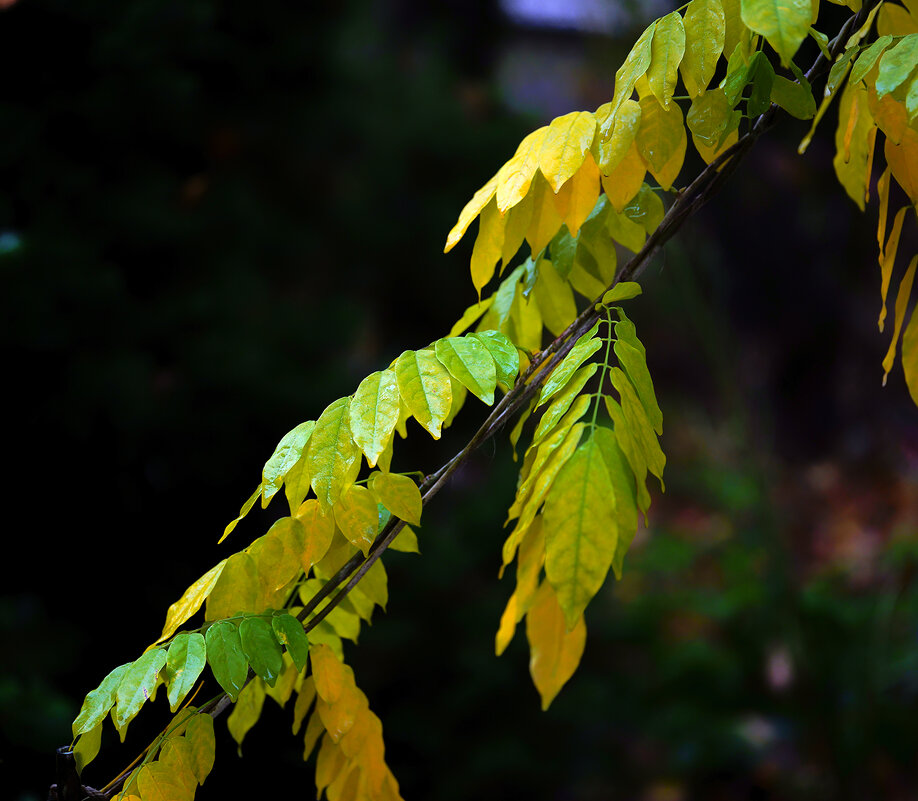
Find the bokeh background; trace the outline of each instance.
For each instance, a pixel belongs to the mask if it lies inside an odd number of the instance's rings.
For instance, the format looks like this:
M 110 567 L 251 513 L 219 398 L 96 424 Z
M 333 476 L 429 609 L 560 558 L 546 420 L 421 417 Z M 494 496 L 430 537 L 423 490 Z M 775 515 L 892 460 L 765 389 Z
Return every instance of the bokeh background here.
M 445 257 L 442 242 L 464 204 L 529 130 L 568 110 L 596 107 L 610 97 L 615 69 L 645 22 L 675 4 L 602 0 L 347 0 L 338 3 L 130 0 L 4 0 L 0 21 L 0 346 L 3 356 L 5 513 L 0 613 L 0 796 L 21 801 L 43 799 L 53 778 L 53 749 L 64 744 L 84 693 L 158 636 L 166 607 L 205 569 L 264 530 L 281 508 L 255 514 L 219 549 L 216 538 L 258 481 L 259 469 L 281 435 L 402 352 L 443 335 L 474 296 L 467 272 L 470 240 Z M 387 756 L 407 799 L 687 799 L 918 799 L 918 546 L 918 418 L 898 369 L 882 389 L 875 206 L 862 216 L 834 182 L 831 113 L 805 158 L 795 155 L 806 124 L 786 120 L 644 274 L 645 295 L 631 303 L 665 414 L 666 494 L 655 494 L 649 527 L 635 541 L 621 583 L 610 581 L 588 610 L 589 641 L 581 669 L 546 713 L 540 713 L 522 633 L 499 660 L 492 639 L 513 578 L 497 581 L 503 519 L 516 471 L 506 441 L 485 447 L 425 514 L 421 555 L 387 556 L 391 601 L 348 656 L 385 727 Z M 288 729 L 290 713 L 269 704 L 238 758 L 221 722 L 217 764 L 199 798 L 310 796 L 314 773 Z M 485 415 L 471 403 L 438 448 L 416 428 L 395 459 L 400 469 L 435 469 Z M 145 742 L 140 718 L 123 748 L 109 736 L 86 782 L 102 786 Z

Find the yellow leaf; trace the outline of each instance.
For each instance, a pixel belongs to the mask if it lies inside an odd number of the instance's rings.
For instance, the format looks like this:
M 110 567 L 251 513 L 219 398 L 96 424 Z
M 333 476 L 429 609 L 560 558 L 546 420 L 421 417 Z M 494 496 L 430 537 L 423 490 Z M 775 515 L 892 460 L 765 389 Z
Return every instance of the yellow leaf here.
M 522 141 L 513 157 L 502 166 L 497 176 L 496 200 L 498 209 L 502 214 L 522 201 L 529 191 L 532 180 L 539 166 L 542 148 L 549 130 L 548 126 L 544 126 L 527 135 Z
M 531 652 L 530 671 L 534 683 L 541 697 L 543 711 L 547 709 L 560 690 L 576 670 L 584 650 L 586 638 L 586 626 L 581 616 L 569 631 L 559 604 L 548 582 L 543 582 L 534 599 L 526 620 L 526 630 Z
M 529 243 L 533 254 L 537 254 L 547 246 L 562 224 L 561 218 L 557 211 L 552 190 L 543 176 L 539 172 L 533 180 L 531 192 L 532 198 L 532 214 L 526 234 L 526 239 Z
M 228 524 L 225 528 L 222 535 L 218 541 L 218 545 L 233 531 L 238 524 L 248 513 L 254 506 L 258 498 L 261 494 L 263 490 L 263 484 L 259 484 L 255 491 L 243 505 L 237 517 Z
M 311 644 L 310 649 L 310 656 L 316 691 L 323 700 L 330 704 L 335 704 L 349 686 L 353 685 L 353 674 L 350 668 L 339 659 L 328 645 L 322 644 Z
M 651 54 L 651 62 L 646 74 L 648 83 L 653 94 L 665 109 L 669 109 L 678 79 L 678 69 L 685 53 L 686 35 L 682 16 L 675 11 L 658 20 L 652 40 Z
M 663 189 L 668 190 L 680 171 L 686 150 L 687 140 L 682 112 L 677 103 L 668 110 L 663 109 L 654 97 L 646 97 L 640 101 L 642 111 L 641 126 L 637 136 L 636 143 L 642 159 Z
M 255 561 L 259 581 L 267 595 L 272 595 L 297 576 L 301 569 L 300 558 L 305 546 L 305 529 L 300 521 L 292 517 L 283 517 L 274 523 L 268 533 L 254 541 L 246 550 Z
M 572 236 L 576 236 L 583 222 L 588 218 L 594 207 L 598 198 L 600 189 L 599 171 L 591 153 L 587 153 L 580 169 L 564 186 L 569 188 L 570 198 L 567 212 L 563 217 L 563 221 L 567 226 Z
M 725 28 L 723 52 L 727 57 L 734 52 L 735 48 L 740 42 L 746 29 L 741 17 L 741 0 L 720 0 L 724 11 L 724 24 Z
M 699 154 L 706 164 L 713 162 L 718 156 L 737 142 L 739 137 L 738 130 L 735 130 L 728 135 L 722 144 L 718 147 L 713 148 L 709 147 L 697 138 L 693 136 L 693 142 Z
M 323 513 L 321 506 L 316 499 L 308 499 L 302 504 L 297 512 L 296 517 L 304 526 L 304 549 L 300 556 L 300 564 L 304 571 L 308 573 L 309 569 L 324 558 L 330 547 L 335 530 L 334 517 L 332 513 Z
M 367 488 L 359 485 L 351 485 L 342 492 L 337 503 L 334 507 L 334 519 L 347 540 L 360 549 L 365 557 L 376 536 L 378 528 L 378 512 L 375 498 Z
M 349 420 L 354 441 L 363 452 L 370 467 L 376 466 L 377 461 L 390 441 L 399 416 L 399 394 L 394 370 L 388 369 L 380 372 L 375 372 L 361 382 L 351 401 L 349 409 Z
M 423 503 L 417 484 L 410 477 L 396 474 L 374 472 L 370 477 L 370 488 L 376 497 L 393 515 L 414 525 L 420 525 Z
M 316 710 L 319 715 L 328 734 L 336 744 L 343 736 L 349 732 L 362 709 L 368 708 L 368 703 L 365 695 L 352 683 L 345 687 L 335 704 L 330 704 L 320 697 L 316 700 Z
M 719 58 L 724 48 L 725 34 L 725 14 L 720 0 L 691 0 L 686 10 L 684 21 L 686 43 L 684 56 L 680 66 L 683 81 L 690 96 L 695 97 L 706 90 L 715 72 Z
M 360 451 L 353 439 L 349 423 L 349 412 L 350 398 L 342 398 L 335 401 L 324 410 L 318 419 L 310 441 L 307 456 L 311 485 L 323 509 L 327 509 L 336 503 L 343 489 L 354 482 L 360 467 Z
M 556 336 L 560 334 L 577 317 L 577 307 L 570 284 L 559 276 L 550 261 L 543 259 L 539 264 L 539 274 L 533 290 L 533 294 L 539 306 L 543 322 L 550 332 Z
M 913 401 L 918 405 L 918 314 L 913 311 L 903 336 L 901 358 L 907 386 Z
M 512 260 L 525 240 L 525 235 L 530 226 L 533 210 L 533 193 L 528 193 L 522 200 L 506 212 L 504 235 L 501 257 L 501 272 Z M 458 330 L 454 328 L 450 333 L 450 337 L 462 333 L 465 329 Z
M 495 174 L 486 185 L 477 191 L 461 212 L 458 221 L 449 234 L 445 245 L 444 252 L 449 252 L 462 237 L 470 224 L 474 220 L 495 194 L 499 175 Z
M 481 213 L 479 223 L 479 231 L 475 241 L 471 258 L 470 268 L 473 284 L 480 297 L 481 289 L 487 285 L 494 273 L 496 264 L 502 255 L 506 217 L 497 210 L 496 200 L 492 200 Z
M 839 124 L 835 136 L 836 154 L 833 160 L 833 165 L 839 181 L 860 209 L 864 209 L 866 190 L 865 178 L 869 144 L 868 139 L 870 131 L 874 124 L 867 104 L 867 92 L 862 83 L 854 85 L 849 83 L 842 93 L 839 106 Z
M 918 254 L 912 259 L 900 284 L 895 305 L 895 317 L 893 337 L 883 362 L 884 375 L 883 384 L 885 385 L 888 375 L 894 363 L 896 349 L 913 283 L 916 267 L 918 263 Z
M 324 732 L 324 728 L 319 715 L 314 712 L 311 716 L 304 735 L 304 742 L 303 761 L 307 760 L 314 749 L 319 738 Z
M 511 641 L 515 632 L 516 626 L 523 613 L 518 613 L 519 607 L 517 601 L 517 594 L 515 590 L 508 600 L 504 611 L 501 617 L 498 630 L 495 637 L 495 654 L 500 657 Z
M 870 77 L 876 78 L 877 73 L 875 69 L 868 75 L 868 106 L 873 119 L 889 140 L 899 145 L 909 129 L 909 119 L 907 110 L 904 103 L 894 95 L 888 93 L 881 98 L 877 96 L 876 88 Z
M 891 35 L 896 36 L 902 36 L 918 32 L 918 21 L 904 8 L 891 2 L 885 2 L 880 9 L 877 21 L 877 36 Z
M 292 727 L 292 732 L 294 735 L 298 734 L 306 715 L 307 715 L 316 697 L 315 685 L 313 677 L 309 676 L 302 683 L 294 708 L 294 717 Z
M 553 120 L 548 127 L 539 157 L 539 168 L 555 193 L 559 192 L 560 187 L 577 172 L 583 162 L 584 157 L 589 150 L 596 132 L 596 119 L 590 111 L 573 112 Z
M 143 801 L 192 801 L 194 794 L 194 785 L 187 784 L 184 776 L 172 771 L 169 766 L 154 760 L 142 766 L 136 774 L 136 787 Z
M 897 144 L 887 137 L 885 144 L 885 156 L 892 175 L 906 193 L 913 203 L 918 203 L 918 132 L 911 128 L 907 128 L 902 137 L 901 142 Z
M 323 790 L 335 781 L 346 768 L 346 759 L 343 753 L 327 733 L 322 740 L 316 764 L 316 778 L 317 798 L 320 798 Z
M 593 156 L 601 172 L 608 176 L 621 162 L 631 148 L 640 126 L 641 112 L 639 103 L 630 99 L 624 100 L 614 117 L 611 113 L 611 102 L 599 108 L 595 115 L 600 126 L 599 135 L 594 139 Z
M 646 167 L 639 153 L 636 142 L 633 141 L 625 156 L 615 169 L 608 175 L 601 175 L 601 182 L 605 193 L 616 211 L 620 214 L 639 191 L 644 181 Z M 595 294 L 589 294 L 588 297 L 595 297 Z M 605 288 L 600 286 L 599 293 Z
M 180 599 L 169 607 L 164 627 L 162 633 L 153 645 L 160 643 L 171 637 L 174 633 L 198 611 L 215 586 L 226 564 L 227 559 L 224 559 L 195 582 L 186 590 Z
M 242 552 L 233 555 L 228 558 L 207 600 L 205 620 L 212 621 L 230 617 L 240 611 L 260 611 L 257 607 L 260 594 L 257 569 L 254 559 L 246 553 Z
M 432 349 L 431 350 L 406 351 L 396 360 L 395 369 L 400 395 L 411 415 L 436 439 L 440 438 L 442 424 L 449 414 L 452 403 L 452 395 L 449 373 L 436 357 Z
M 888 290 L 906 213 L 909 207 L 905 206 L 899 210 L 894 221 L 892 231 L 884 249 L 880 263 L 881 271 L 881 311 L 879 316 L 878 325 L 880 332 L 884 331 L 885 320 L 887 312 L 886 307 L 886 302 Z

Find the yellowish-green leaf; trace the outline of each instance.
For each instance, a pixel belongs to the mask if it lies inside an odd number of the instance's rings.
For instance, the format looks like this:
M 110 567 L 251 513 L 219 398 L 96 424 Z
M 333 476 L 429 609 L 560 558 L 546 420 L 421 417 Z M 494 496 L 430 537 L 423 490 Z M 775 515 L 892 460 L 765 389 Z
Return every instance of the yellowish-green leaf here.
M 520 370 L 520 363 L 519 354 L 515 345 L 503 334 L 498 331 L 487 330 L 478 332 L 472 335 L 479 340 L 489 352 L 495 363 L 498 383 L 508 388 L 513 387 Z
M 417 485 L 412 479 L 406 476 L 390 473 L 382 473 L 376 472 L 370 475 L 370 488 L 378 500 L 395 516 L 411 524 L 420 525 L 423 504 L 421 495 Z
M 652 52 L 652 42 L 657 22 L 656 20 L 648 26 L 635 43 L 622 66 L 617 71 L 615 77 L 615 85 L 610 114 L 614 116 L 624 101 L 630 99 L 636 83 L 647 71 L 651 64 Z
M 665 456 L 661 449 L 652 425 L 636 392 L 630 381 L 623 371 L 617 367 L 613 367 L 610 371 L 610 378 L 621 399 L 621 405 L 629 431 L 643 451 L 648 470 L 662 482 L 662 476 L 665 465 Z
M 839 123 L 835 136 L 836 154 L 833 160 L 833 165 L 839 181 L 860 209 L 864 209 L 867 189 L 866 178 L 866 169 L 868 157 L 868 136 L 874 125 L 868 106 L 868 92 L 862 85 L 849 82 L 842 93 L 839 109 Z
M 672 104 L 668 110 L 661 107 L 654 97 L 645 97 L 640 101 L 642 110 L 641 125 L 636 142 L 641 157 L 648 170 L 653 174 L 662 188 L 667 190 L 671 187 L 681 168 L 685 153 L 687 142 L 682 112 L 678 104 Z
M 594 437 L 590 436 L 581 444 L 559 472 L 547 496 L 543 513 L 546 555 L 545 566 L 546 575 L 557 596 L 569 629 L 573 628 L 589 602 L 600 588 L 611 565 L 617 542 L 617 523 L 614 513 L 616 500 L 606 466 Z
M 577 308 L 570 284 L 562 279 L 555 270 L 551 262 L 543 259 L 539 264 L 539 275 L 533 290 L 545 325 L 552 334 L 559 335 L 577 317 Z
M 749 28 L 764 37 L 779 55 L 784 66 L 789 66 L 795 53 L 806 36 L 812 20 L 812 0 L 741 0 L 741 13 L 743 23 Z
M 435 344 L 435 353 L 440 362 L 445 366 L 452 376 L 485 403 L 489 405 L 493 404 L 497 378 L 495 362 L 487 348 L 476 338 L 472 336 L 439 339 Z
M 612 430 L 604 427 L 598 427 L 593 431 L 596 443 L 605 462 L 616 500 L 614 514 L 616 521 L 618 533 L 615 552 L 612 562 L 612 568 L 617 579 L 621 579 L 624 558 L 636 532 L 638 524 L 634 476 Z
M 168 689 L 168 697 L 171 711 L 175 712 L 194 685 L 206 664 L 206 649 L 204 637 L 198 633 L 182 633 L 175 637 L 168 649 L 164 676 Z
M 599 327 L 598 323 L 580 338 L 571 350 L 552 372 L 544 384 L 540 393 L 538 405 L 542 405 L 566 385 L 577 369 L 602 346 L 602 339 L 596 337 Z
M 307 421 L 299 425 L 283 437 L 276 447 L 274 452 L 264 466 L 262 473 L 262 508 L 266 507 L 271 499 L 280 489 L 288 472 L 299 460 L 315 425 L 315 421 Z
M 353 483 L 360 468 L 360 450 L 354 441 L 349 422 L 349 412 L 350 398 L 341 398 L 329 405 L 322 413 L 316 423 L 307 453 L 308 469 L 311 479 L 311 486 L 324 510 L 336 504 L 343 489 Z
M 78 715 L 72 725 L 72 732 L 74 738 L 91 732 L 99 726 L 115 703 L 116 693 L 123 677 L 132 663 L 126 663 L 114 669 L 107 675 L 96 689 L 87 694 Z
M 203 783 L 212 770 L 215 758 L 215 738 L 213 717 L 207 714 L 196 714 L 186 724 L 185 737 L 191 745 L 194 775 L 199 784 Z
M 580 393 L 587 382 L 595 373 L 599 366 L 596 362 L 580 367 L 562 391 L 556 394 L 548 408 L 543 414 L 533 435 L 532 446 L 539 443 L 567 413 L 576 397 L 578 404 L 582 404 L 581 397 L 587 406 L 589 402 L 589 396 L 580 396 Z M 571 424 L 582 415 L 585 409 L 575 419 L 570 421 Z
M 272 699 L 283 709 L 286 705 L 298 684 L 302 682 L 302 676 L 294 665 L 289 652 L 284 652 L 283 657 L 283 668 L 274 686 L 265 688 L 266 696 Z M 283 643 L 281 635 L 274 624 L 278 617 L 272 617 L 271 622 L 279 642 Z M 308 651 L 308 643 L 304 648 Z
M 781 76 L 774 76 L 770 95 L 771 101 L 779 106 L 796 118 L 803 120 L 814 118 L 817 110 L 815 101 L 809 84 L 801 73 L 795 82 Z
M 413 529 L 406 525 L 389 545 L 389 550 L 391 550 L 408 553 L 420 553 L 417 536 Z
M 826 83 L 823 99 L 816 113 L 809 131 L 798 147 L 798 153 L 802 155 L 808 147 L 819 123 L 831 104 L 851 66 L 852 60 L 858 51 L 858 46 L 848 48 L 833 64 Z
M 495 297 L 491 296 L 480 301 L 466 308 L 459 320 L 454 324 L 447 336 L 457 336 L 463 333 L 480 318 L 489 309 Z
M 686 10 L 684 19 L 685 39 L 685 53 L 680 65 L 683 81 L 690 96 L 694 97 L 705 91 L 713 77 L 720 56 L 724 48 L 725 34 L 725 16 L 723 6 L 719 0 L 691 0 Z
M 264 683 L 257 678 L 247 684 L 241 691 L 232 712 L 227 719 L 227 728 L 239 747 L 239 753 L 241 756 L 241 745 L 245 736 L 258 720 L 263 708 L 265 697 Z
M 918 406 L 918 315 L 913 311 L 908 324 L 903 335 L 902 346 L 902 353 L 901 357 L 906 383 L 912 399 Z
M 189 798 L 193 797 L 198 782 L 195 772 L 195 761 L 192 746 L 185 736 L 172 736 L 167 738 L 161 747 L 157 762 L 171 774 L 171 778 L 180 782 L 184 786 Z
M 137 715 L 141 707 L 152 695 L 160 680 L 159 674 L 166 663 L 167 654 L 165 649 L 157 648 L 146 652 L 126 670 L 116 690 L 113 720 L 123 740 L 127 724 Z
M 534 352 L 541 349 L 542 333 L 542 319 L 540 310 L 536 301 L 533 297 L 526 298 L 524 294 L 524 287 L 519 285 L 511 312 L 512 332 L 511 339 L 519 344 L 520 348 Z
M 479 223 L 479 231 L 474 244 L 470 265 L 472 281 L 480 297 L 482 288 L 486 286 L 493 276 L 497 262 L 501 259 L 504 239 L 504 228 L 507 217 L 499 212 L 496 205 L 496 198 L 492 200 L 481 212 Z
M 613 346 L 615 353 L 635 388 L 649 420 L 657 434 L 662 434 L 662 413 L 657 402 L 652 381 L 643 352 L 624 340 L 618 339 Z
M 541 153 L 549 130 L 549 126 L 544 126 L 527 135 L 522 141 L 513 157 L 501 167 L 497 177 L 496 201 L 498 210 L 503 213 L 520 203 L 529 191 L 532 180 L 539 167 Z
M 569 274 L 568 279 L 571 285 L 578 293 L 591 300 L 600 295 L 606 287 L 606 283 L 597 278 L 586 270 L 580 263 L 576 263 Z
M 261 495 L 263 490 L 263 485 L 259 484 L 255 491 L 243 505 L 237 517 L 226 526 L 218 542 L 219 545 L 235 528 L 238 524 L 249 512 L 254 506 L 258 499 Z
M 93 761 L 99 752 L 101 744 L 101 736 L 104 723 L 100 721 L 94 728 L 80 736 L 73 749 L 74 757 L 78 774 L 82 774 L 85 767 Z
M 653 94 L 665 109 L 669 109 L 678 79 L 679 67 L 685 53 L 686 35 L 682 17 L 678 12 L 674 11 L 658 20 L 653 34 L 651 50 L 651 62 L 646 74 L 647 81 Z
M 331 544 L 335 529 L 333 512 L 323 513 L 321 506 L 316 499 L 309 499 L 303 503 L 297 512 L 296 517 L 302 524 L 304 528 L 304 548 L 300 556 L 300 564 L 303 570 L 308 572 L 311 567 L 322 560 L 328 551 Z
M 607 306 L 620 301 L 627 300 L 642 294 L 642 289 L 639 283 L 631 281 L 618 282 L 612 289 L 611 289 L 604 294 L 602 298 L 602 304 Z
M 859 83 L 871 71 L 878 60 L 893 41 L 892 36 L 886 35 L 880 37 L 864 50 L 857 59 L 852 69 L 850 79 L 850 83 Z
M 530 671 L 534 683 L 541 697 L 543 711 L 547 709 L 560 690 L 577 669 L 584 650 L 586 638 L 586 626 L 581 616 L 569 631 L 557 598 L 548 582 L 543 582 L 534 599 L 526 617 L 526 630 L 531 652 Z
M 614 434 L 619 447 L 626 459 L 634 478 L 637 506 L 644 513 L 645 518 L 651 502 L 650 496 L 646 486 L 647 466 L 647 461 L 642 447 L 636 436 L 632 432 L 621 406 L 609 395 L 605 395 L 603 399 L 614 426 Z
M 168 610 L 165 624 L 161 635 L 154 644 L 155 645 L 169 638 L 198 611 L 215 586 L 225 566 L 227 560 L 224 559 L 191 585 L 177 602 L 171 605 Z
M 297 700 L 294 707 L 294 717 L 292 725 L 292 732 L 294 735 L 298 734 L 306 715 L 307 715 L 316 697 L 314 682 L 313 677 L 309 676 L 304 680 L 298 693 Z
M 241 611 L 260 611 L 257 607 L 261 594 L 256 563 L 250 555 L 241 551 L 229 557 L 207 601 L 205 616 L 205 620 L 211 621 L 229 617 Z
M 918 254 L 912 259 L 903 278 L 900 283 L 895 306 L 895 316 L 893 336 L 883 363 L 884 374 L 883 382 L 884 386 L 894 363 L 897 345 L 913 283 L 916 267 L 918 263 Z
M 449 252 L 462 237 L 469 226 L 496 193 L 499 174 L 495 174 L 484 186 L 477 191 L 463 209 L 456 224 L 448 235 L 444 252 Z
M 158 761 L 153 761 L 144 765 L 137 771 L 135 783 L 141 798 L 145 801 L 192 801 L 194 794 L 194 786 L 187 783 L 186 777 L 173 770 L 171 766 Z
M 900 209 L 895 218 L 890 236 L 882 252 L 880 261 L 881 273 L 881 311 L 879 316 L 878 325 L 880 332 L 883 332 L 887 313 L 886 303 L 889 286 L 901 236 L 905 217 L 908 207 L 906 206 Z
M 631 148 L 640 126 L 641 112 L 639 103 L 629 98 L 623 102 L 615 115 L 611 115 L 611 103 L 606 104 L 596 111 L 597 120 L 600 121 L 600 132 L 594 141 L 594 159 L 602 174 L 609 175 L 622 161 Z
M 697 145 L 699 141 L 708 149 L 718 147 L 724 138 L 733 119 L 733 110 L 722 88 L 715 88 L 703 92 L 693 99 L 686 118 L 686 123 Z
M 394 370 L 389 369 L 373 373 L 361 382 L 351 401 L 349 409 L 349 422 L 354 441 L 363 452 L 370 467 L 374 466 L 390 441 L 399 415 L 399 393 Z M 487 307 L 480 303 L 478 315 L 482 314 Z
M 440 439 L 442 424 L 449 414 L 452 401 L 449 373 L 438 360 L 432 350 L 406 351 L 396 360 L 395 371 L 400 395 L 408 410 L 435 439 Z
M 247 678 L 248 664 L 243 652 L 237 626 L 226 620 L 221 620 L 208 627 L 205 633 L 207 659 L 216 680 L 234 702 L 237 698 Z
M 740 42 L 746 29 L 741 17 L 741 0 L 720 0 L 724 11 L 724 46 L 723 50 L 725 57 L 733 53 Z
M 366 556 L 377 534 L 378 522 L 377 501 L 373 494 L 365 487 L 358 485 L 351 485 L 344 490 L 334 508 L 335 521 L 347 540 L 360 549 L 362 553 Z
M 305 549 L 305 528 L 300 520 L 294 517 L 283 517 L 276 521 L 265 535 L 257 540 L 246 550 L 255 561 L 265 607 L 269 606 L 274 594 L 283 588 L 298 575 L 301 569 L 301 557 Z

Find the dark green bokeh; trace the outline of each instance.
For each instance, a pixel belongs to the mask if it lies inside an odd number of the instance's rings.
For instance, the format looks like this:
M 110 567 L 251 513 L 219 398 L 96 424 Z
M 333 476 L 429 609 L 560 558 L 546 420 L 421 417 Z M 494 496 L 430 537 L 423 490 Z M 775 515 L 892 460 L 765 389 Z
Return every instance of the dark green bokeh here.
M 7 553 L 0 616 L 0 782 L 11 798 L 40 798 L 52 780 L 53 748 L 65 744 L 82 695 L 156 637 L 167 605 L 215 560 L 262 531 L 278 510 L 257 514 L 217 550 L 219 532 L 257 482 L 259 468 L 280 436 L 400 353 L 442 335 L 474 296 L 466 273 L 470 241 L 442 257 L 442 243 L 463 204 L 542 118 L 510 115 L 494 79 L 501 56 L 524 44 L 532 52 L 577 54 L 588 83 L 569 90 L 595 107 L 609 96 L 612 70 L 635 31 L 615 39 L 511 28 L 492 4 L 354 3 L 317 9 L 308 4 L 133 1 L 119 5 L 22 0 L 0 15 L 4 88 L 0 98 L 2 346 L 7 368 Z M 764 143 L 717 200 L 688 226 L 645 275 L 645 295 L 628 306 L 644 340 L 666 418 L 667 494 L 655 497 L 650 526 L 628 557 L 624 582 L 605 588 L 588 612 L 589 641 L 582 669 L 544 715 L 526 674 L 528 655 L 521 631 L 502 659 L 493 657 L 493 634 L 512 579 L 496 580 L 502 521 L 515 484 L 507 445 L 487 446 L 425 514 L 421 556 L 390 555 L 390 608 L 349 652 L 361 687 L 384 722 L 389 760 L 408 799 L 523 798 L 905 798 L 914 784 L 918 601 L 913 586 L 918 428 L 899 373 L 882 392 L 877 379 L 885 343 L 875 332 L 878 284 L 871 216 L 861 217 L 833 181 L 829 121 L 804 160 L 793 154 L 806 125 L 793 122 Z M 238 760 L 221 723 L 218 763 L 199 798 L 311 793 L 312 779 L 283 713 L 269 705 Z M 474 401 L 440 446 L 415 429 L 396 458 L 403 469 L 434 469 L 482 419 Z M 103 783 L 138 751 L 148 730 L 139 719 L 122 750 L 109 738 L 88 782 Z

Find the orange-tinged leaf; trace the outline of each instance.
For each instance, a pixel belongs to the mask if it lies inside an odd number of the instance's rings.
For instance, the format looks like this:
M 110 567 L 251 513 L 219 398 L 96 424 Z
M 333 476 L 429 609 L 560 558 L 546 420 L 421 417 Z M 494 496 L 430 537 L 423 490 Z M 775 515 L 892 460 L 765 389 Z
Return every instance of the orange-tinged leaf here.
M 456 224 L 448 235 L 444 252 L 449 252 L 462 237 L 470 224 L 493 197 L 497 188 L 498 176 L 496 173 L 484 186 L 477 191 L 463 209 Z
M 307 458 L 312 488 L 324 510 L 336 504 L 343 489 L 353 483 L 360 468 L 360 451 L 353 439 L 349 422 L 349 412 L 350 398 L 337 399 L 324 410 L 318 419 L 309 444 Z
M 562 189 L 569 188 L 570 200 L 566 214 L 562 216 L 572 236 L 576 236 L 583 222 L 588 218 L 594 207 L 598 198 L 600 189 L 599 170 L 593 158 L 592 154 L 588 152 L 585 157 L 581 167 Z
M 530 245 L 532 253 L 536 254 L 546 247 L 561 226 L 563 221 L 558 213 L 551 188 L 540 172 L 533 180 L 531 192 L 532 196 L 532 214 L 526 234 L 526 239 Z
M 839 123 L 835 136 L 836 154 L 833 160 L 833 165 L 839 181 L 860 209 L 864 210 L 866 194 L 866 185 L 865 180 L 868 157 L 870 131 L 874 124 L 868 106 L 866 90 L 861 83 L 853 85 L 849 83 L 842 93 L 839 108 Z
M 908 324 L 903 335 L 902 346 L 902 354 L 901 358 L 906 382 L 909 392 L 914 402 L 918 405 L 918 315 L 913 311 Z
M 296 514 L 296 518 L 301 522 L 304 528 L 304 549 L 300 557 L 300 564 L 304 571 L 308 572 L 311 567 L 321 561 L 329 550 L 335 530 L 335 524 L 333 512 L 324 513 L 317 499 L 308 499 L 301 505 Z
M 393 370 L 376 371 L 361 382 L 351 401 L 349 409 L 349 420 L 354 441 L 363 452 L 369 465 L 373 468 L 391 440 L 399 414 L 399 396 L 396 378 Z
M 330 647 L 324 644 L 312 644 L 310 648 L 310 655 L 316 691 L 321 698 L 330 704 L 335 704 L 349 686 L 353 685 L 353 672 L 335 654 Z
M 909 127 L 905 131 L 898 145 L 887 137 L 885 145 L 885 156 L 892 175 L 913 202 L 918 204 L 918 132 Z
M 340 773 L 346 769 L 346 757 L 327 733 L 322 739 L 316 765 L 316 778 L 317 798 L 320 798 L 323 790 L 337 779 Z
M 885 35 L 902 36 L 918 32 L 918 21 L 904 8 L 894 3 L 886 2 L 881 6 L 877 20 L 877 36 Z
M 652 40 L 651 53 L 651 62 L 646 74 L 650 90 L 665 109 L 669 109 L 678 79 L 678 69 L 685 52 L 686 34 L 682 17 L 678 12 L 674 11 L 658 20 Z
M 636 142 L 634 140 L 624 157 L 609 175 L 601 175 L 602 186 L 613 207 L 618 213 L 622 213 L 624 209 L 640 190 L 646 173 L 646 166 L 639 153 Z
M 472 280 L 480 299 L 481 289 L 486 286 L 493 276 L 497 262 L 502 258 L 506 217 L 497 210 L 496 200 L 492 200 L 481 212 L 479 223 L 479 231 L 474 244 L 470 265 Z
M 894 363 L 896 349 L 913 283 L 916 267 L 918 263 L 918 254 L 912 259 L 903 278 L 900 283 L 895 306 L 895 316 L 893 336 L 882 364 L 884 371 L 883 382 L 884 386 Z
M 909 207 L 905 206 L 900 209 L 895 218 L 890 236 L 883 251 L 882 257 L 880 262 L 881 272 L 881 311 L 879 316 L 878 325 L 880 332 L 884 331 L 885 320 L 887 312 L 886 305 L 887 295 L 906 213 Z
M 543 711 L 547 709 L 562 687 L 571 677 L 579 664 L 585 646 L 586 628 L 582 616 L 575 623 L 572 629 L 568 630 L 562 610 L 549 583 L 544 581 L 535 596 L 526 617 L 526 630 L 531 652 L 530 671 L 534 683 L 541 697 Z
M 319 738 L 324 732 L 324 727 L 318 714 L 313 712 L 307 725 L 304 737 L 304 742 L 303 761 L 307 760 L 310 756 Z
M 527 135 L 522 141 L 513 157 L 501 167 L 497 177 L 496 201 L 498 210 L 503 213 L 520 203 L 526 196 L 529 191 L 532 180 L 539 167 L 542 148 L 549 130 L 549 126 L 544 126 Z
M 337 743 L 350 731 L 361 711 L 368 708 L 368 703 L 365 695 L 354 684 L 346 685 L 338 700 L 334 704 L 330 704 L 320 697 L 316 700 L 316 709 L 329 736 Z
M 414 525 L 420 525 L 423 504 L 421 495 L 417 485 L 410 477 L 391 473 L 381 473 L 377 472 L 370 475 L 370 486 L 377 499 L 395 516 Z
M 282 588 L 298 575 L 301 568 L 300 557 L 305 547 L 305 528 L 300 520 L 294 517 L 283 517 L 276 521 L 265 535 L 255 541 L 246 550 L 255 561 L 260 582 L 269 596 Z
M 223 569 L 207 600 L 205 620 L 212 621 L 230 617 L 240 611 L 260 611 L 257 606 L 260 595 L 257 566 L 253 558 L 247 553 L 241 552 L 232 555 L 227 559 Z
M 382 725 L 378 717 L 373 712 L 367 712 L 362 718 L 366 732 L 359 752 L 354 759 L 363 770 L 372 797 L 377 796 L 381 793 L 384 782 L 388 773 L 388 769 L 384 761 L 384 745 L 382 735 Z M 351 735 L 344 738 L 346 743 Z
M 376 536 L 378 528 L 378 511 L 375 498 L 367 488 L 359 485 L 351 485 L 344 490 L 334 508 L 335 521 L 347 540 L 360 549 L 362 553 L 366 556 Z
M 440 438 L 442 425 L 449 414 L 452 404 L 452 395 L 449 373 L 436 357 L 432 349 L 431 350 L 406 351 L 396 360 L 395 369 L 400 395 L 411 415 L 436 439 Z
M 905 104 L 894 96 L 888 94 L 878 98 L 874 83 L 870 83 L 868 87 L 868 108 L 876 124 L 892 142 L 899 144 L 909 129 L 909 118 Z M 876 70 L 873 70 L 869 75 L 876 76 Z
M 888 166 L 878 180 L 877 189 L 879 200 L 879 216 L 878 220 L 877 237 L 880 263 L 882 266 L 887 223 L 890 186 L 890 172 Z

